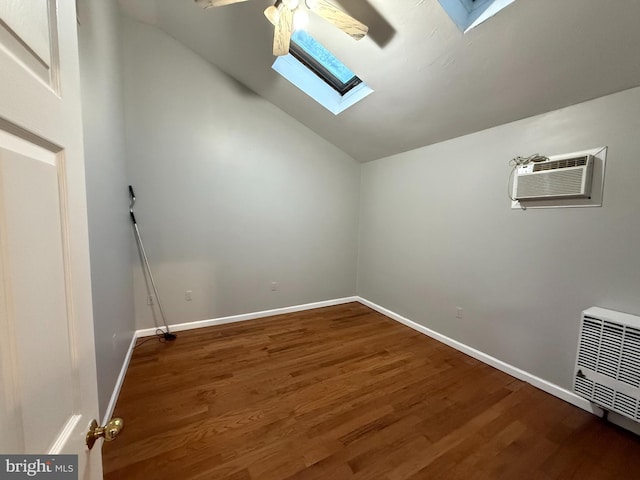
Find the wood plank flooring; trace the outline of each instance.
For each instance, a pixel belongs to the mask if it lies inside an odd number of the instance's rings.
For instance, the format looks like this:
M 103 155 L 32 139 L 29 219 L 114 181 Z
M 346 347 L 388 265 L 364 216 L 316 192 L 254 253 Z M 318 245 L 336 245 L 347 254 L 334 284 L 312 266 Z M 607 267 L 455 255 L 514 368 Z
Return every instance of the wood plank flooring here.
M 124 418 L 127 426 L 118 440 L 103 446 L 105 479 L 191 480 L 350 479 L 400 480 L 411 479 L 640 479 L 640 439 L 633 435 L 389 319 L 360 304 L 350 304 L 180 333 L 176 342 L 149 341 L 136 347 L 114 414 Z

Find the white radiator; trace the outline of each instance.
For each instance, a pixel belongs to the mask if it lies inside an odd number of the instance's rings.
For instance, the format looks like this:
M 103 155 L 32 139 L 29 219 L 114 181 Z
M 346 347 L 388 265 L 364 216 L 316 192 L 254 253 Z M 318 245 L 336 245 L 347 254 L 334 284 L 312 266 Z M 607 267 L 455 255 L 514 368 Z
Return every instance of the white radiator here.
M 595 307 L 583 311 L 580 334 L 574 377 L 574 389 L 576 393 L 606 410 L 618 413 L 636 421 L 640 421 L 640 317 Z

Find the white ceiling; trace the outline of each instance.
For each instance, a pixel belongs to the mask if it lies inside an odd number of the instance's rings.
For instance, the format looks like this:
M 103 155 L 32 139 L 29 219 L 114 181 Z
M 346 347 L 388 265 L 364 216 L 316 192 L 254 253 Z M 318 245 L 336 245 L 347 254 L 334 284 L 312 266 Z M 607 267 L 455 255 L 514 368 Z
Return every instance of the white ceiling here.
M 464 36 L 446 15 L 437 0 L 344 0 L 338 4 L 370 27 L 369 35 L 358 43 L 317 17 L 312 17 L 308 30 L 372 88 L 374 93 L 338 116 L 334 116 L 272 70 L 272 27 L 261 13 L 273 0 L 256 0 L 203 11 L 191 0 L 120 0 L 124 10 L 138 19 L 155 25 L 236 79 L 257 94 L 268 100 L 359 161 L 369 161 L 520 119 L 640 85 L 640 0 L 519 0 Z

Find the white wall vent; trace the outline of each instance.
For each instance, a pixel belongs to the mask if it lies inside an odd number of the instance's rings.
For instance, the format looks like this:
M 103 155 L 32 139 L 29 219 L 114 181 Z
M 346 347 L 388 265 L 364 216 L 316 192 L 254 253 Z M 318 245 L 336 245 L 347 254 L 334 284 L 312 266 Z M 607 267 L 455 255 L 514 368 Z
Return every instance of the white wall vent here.
M 594 157 L 590 155 L 581 155 L 580 156 L 556 157 L 546 161 L 517 166 L 514 184 L 514 200 L 533 200 L 563 198 L 590 198 L 593 170 Z
M 592 307 L 582 312 L 582 318 L 579 343 L 574 374 L 574 390 L 580 396 L 609 411 L 613 411 L 636 421 L 640 421 L 640 317 L 596 307 Z

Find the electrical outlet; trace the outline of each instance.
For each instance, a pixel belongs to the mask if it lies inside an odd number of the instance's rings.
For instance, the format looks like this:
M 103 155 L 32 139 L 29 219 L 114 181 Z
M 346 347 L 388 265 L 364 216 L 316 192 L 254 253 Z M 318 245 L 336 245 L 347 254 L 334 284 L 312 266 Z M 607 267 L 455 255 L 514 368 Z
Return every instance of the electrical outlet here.
M 456 310 L 456 318 L 461 319 L 463 318 L 463 308 L 457 307 Z
M 148 295 L 147 300 L 147 305 L 153 305 L 154 303 L 154 299 L 152 295 Z
M 277 291 L 278 287 L 278 286 L 277 282 L 271 282 L 271 291 Z
M 185 290 L 185 300 L 188 301 L 192 301 L 192 292 L 191 290 L 187 290 L 186 292 Z

